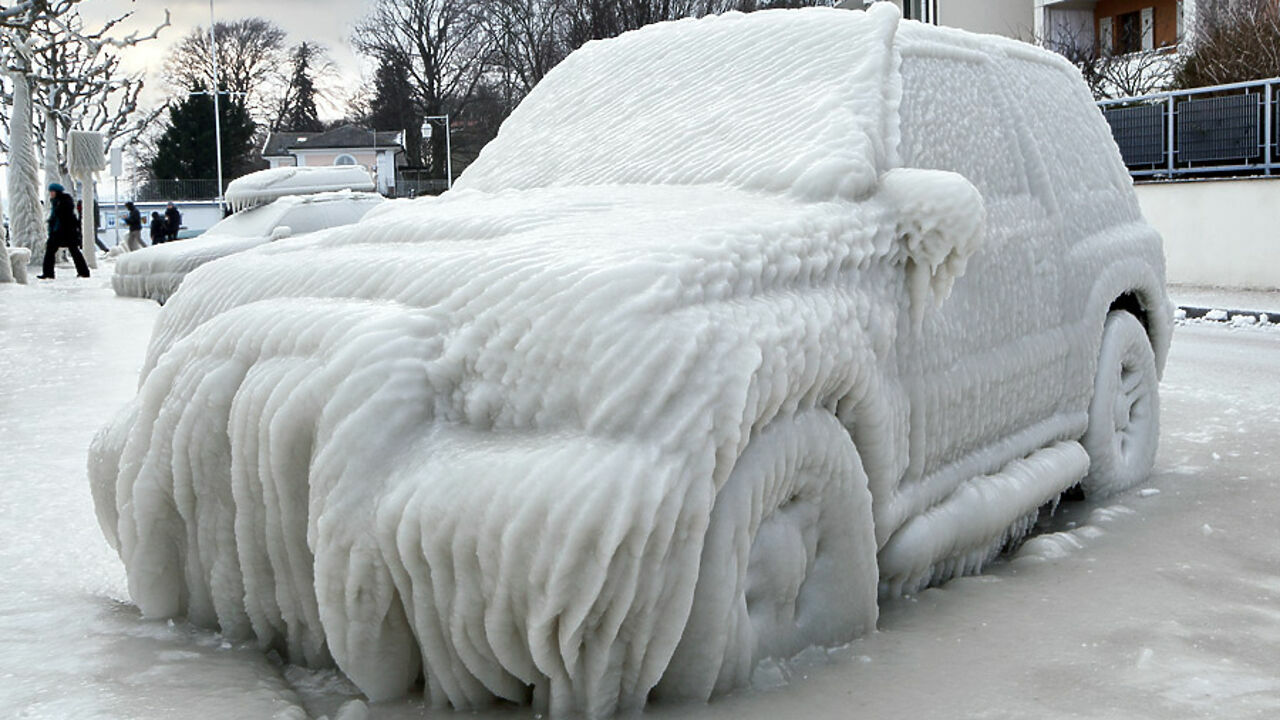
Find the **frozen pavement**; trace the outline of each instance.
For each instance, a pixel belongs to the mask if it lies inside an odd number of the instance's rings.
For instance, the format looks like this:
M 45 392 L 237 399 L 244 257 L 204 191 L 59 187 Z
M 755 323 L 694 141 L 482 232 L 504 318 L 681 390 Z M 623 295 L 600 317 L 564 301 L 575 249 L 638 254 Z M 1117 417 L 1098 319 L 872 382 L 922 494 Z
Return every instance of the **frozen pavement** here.
M 98 530 L 86 479 L 86 447 L 99 426 L 134 394 L 145 347 L 158 306 L 150 301 L 116 299 L 110 288 L 108 262 L 105 269 L 82 281 L 68 268 L 60 268 L 58 281 L 29 286 L 0 285 L 0 443 L 6 461 L 0 467 L 0 650 L 0 716 L 67 720 L 85 718 L 267 718 L 291 705 L 294 696 L 278 672 L 257 650 L 224 647 L 214 634 L 166 623 L 142 621 L 128 599 L 123 567 Z
M 985 573 L 882 606 L 881 631 L 814 663 L 814 657 L 756 672 L 761 687 L 701 707 L 652 707 L 650 717 L 698 720 L 793 717 L 822 718 L 1275 718 L 1280 710 L 1280 540 L 1278 467 L 1280 330 L 1191 325 L 1178 328 L 1162 391 L 1164 430 L 1156 474 L 1149 483 L 1108 503 L 1066 503 L 1046 533 Z M 351 687 L 330 673 L 283 669 L 252 648 L 225 646 L 213 633 L 141 620 L 127 598 L 123 569 L 99 533 L 85 476 L 85 451 L 94 432 L 131 397 L 157 305 L 113 297 L 104 272 L 82 282 L 64 272 L 57 282 L 28 287 L 0 285 L 0 446 L 7 451 L 0 481 L 0 716 L 30 718 L 303 717 L 299 702 L 313 715 L 334 714 Z M 373 706 L 370 718 L 422 718 L 421 700 Z M 533 717 L 526 708 L 476 714 L 430 713 L 446 717 Z

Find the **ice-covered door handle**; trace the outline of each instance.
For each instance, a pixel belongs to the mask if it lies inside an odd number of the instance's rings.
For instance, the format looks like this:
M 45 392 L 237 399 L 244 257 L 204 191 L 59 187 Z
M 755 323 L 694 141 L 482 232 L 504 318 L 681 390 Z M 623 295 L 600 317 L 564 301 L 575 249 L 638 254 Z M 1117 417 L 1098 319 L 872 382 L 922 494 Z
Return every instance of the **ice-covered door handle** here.
M 931 293 L 934 307 L 940 306 L 949 294 L 956 278 L 964 274 L 969 257 L 980 247 L 984 235 L 985 209 L 982 197 L 976 187 L 962 175 L 949 171 L 897 168 L 881 175 L 878 195 L 890 208 L 895 223 L 894 232 L 906 260 L 907 283 L 910 295 L 913 325 L 918 328 L 923 321 L 927 296 Z

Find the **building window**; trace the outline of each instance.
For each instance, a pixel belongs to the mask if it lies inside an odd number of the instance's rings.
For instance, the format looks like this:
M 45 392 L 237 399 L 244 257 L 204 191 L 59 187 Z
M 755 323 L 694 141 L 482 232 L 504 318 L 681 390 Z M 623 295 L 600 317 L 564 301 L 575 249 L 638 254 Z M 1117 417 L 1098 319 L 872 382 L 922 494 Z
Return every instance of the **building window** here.
M 1115 34 L 1114 45 L 1115 52 L 1125 54 L 1151 50 L 1155 48 L 1155 10 L 1152 6 L 1136 11 L 1117 15 L 1114 19 Z
M 341 166 L 356 165 L 357 163 L 356 159 L 351 154 L 344 154 L 337 156 L 333 165 Z

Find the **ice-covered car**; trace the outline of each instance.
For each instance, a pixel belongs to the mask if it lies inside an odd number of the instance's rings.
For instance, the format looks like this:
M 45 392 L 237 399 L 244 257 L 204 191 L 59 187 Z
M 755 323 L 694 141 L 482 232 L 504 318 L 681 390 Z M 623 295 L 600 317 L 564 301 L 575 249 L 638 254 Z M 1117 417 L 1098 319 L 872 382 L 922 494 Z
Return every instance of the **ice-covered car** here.
M 187 274 L 208 262 L 280 239 L 357 222 L 371 209 L 384 202 L 384 197 L 372 191 L 373 184 L 367 173 L 360 167 L 312 168 L 273 168 L 251 174 L 232 182 L 228 187 L 227 200 L 237 211 L 197 236 L 186 240 L 156 245 L 119 256 L 112 279 L 113 289 L 120 296 L 149 298 L 163 304 L 175 293 Z
M 666 698 L 707 698 L 745 683 L 759 660 L 846 641 L 875 627 L 878 599 L 978 570 L 1068 488 L 1114 493 L 1149 474 L 1157 440 L 1157 380 L 1172 332 L 1160 238 L 1144 221 L 1109 130 L 1075 69 L 1060 57 L 1022 43 L 901 21 L 890 2 L 863 12 L 823 9 L 759 12 L 658 25 L 580 49 L 545 77 L 448 194 L 375 210 L 361 222 L 209 265 L 160 314 L 137 399 L 95 439 L 89 467 L 101 525 L 127 566 L 132 596 L 147 617 L 181 616 L 281 650 L 296 663 L 335 663 L 373 700 L 424 687 L 430 703 L 471 708 L 499 699 L 596 716 Z

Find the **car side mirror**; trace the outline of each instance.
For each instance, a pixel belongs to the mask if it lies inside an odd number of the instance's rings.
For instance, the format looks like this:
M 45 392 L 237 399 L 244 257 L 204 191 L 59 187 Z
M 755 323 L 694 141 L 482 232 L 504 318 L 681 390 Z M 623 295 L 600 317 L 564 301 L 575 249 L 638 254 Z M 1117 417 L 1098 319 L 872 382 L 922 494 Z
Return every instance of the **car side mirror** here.
M 962 175 L 947 171 L 906 168 L 897 168 L 881 175 L 878 195 L 886 204 L 894 220 L 895 240 L 905 262 L 913 325 L 918 329 L 922 325 L 928 294 L 932 292 L 935 309 L 948 297 L 956 278 L 964 275 L 969 257 L 979 249 L 984 235 L 986 213 L 982 196 L 974 185 Z
M 270 240 L 274 242 L 274 241 L 287 238 L 293 235 L 292 230 L 289 226 L 278 226 L 271 231 Z

